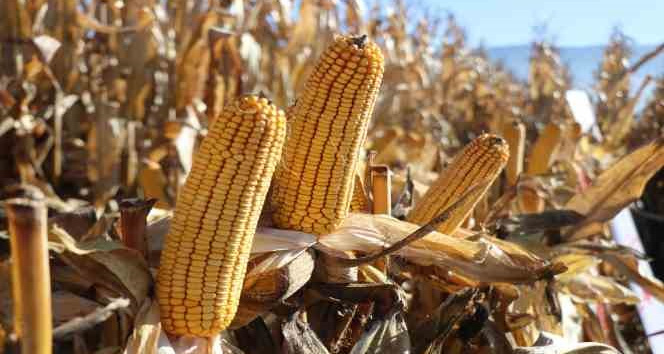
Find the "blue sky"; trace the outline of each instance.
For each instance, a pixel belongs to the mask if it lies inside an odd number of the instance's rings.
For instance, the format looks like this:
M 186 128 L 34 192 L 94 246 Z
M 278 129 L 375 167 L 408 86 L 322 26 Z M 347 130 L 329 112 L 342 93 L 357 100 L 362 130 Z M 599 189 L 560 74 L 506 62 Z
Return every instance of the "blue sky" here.
M 616 25 L 639 44 L 657 44 L 664 41 L 664 0 L 510 0 L 405 0 L 409 8 L 425 9 L 431 14 L 441 11 L 450 10 L 466 30 L 472 44 L 478 44 L 482 38 L 485 44 L 490 47 L 529 43 L 535 36 L 534 26 L 546 23 L 548 38 L 554 38 L 557 45 L 565 46 L 581 46 L 605 43 Z

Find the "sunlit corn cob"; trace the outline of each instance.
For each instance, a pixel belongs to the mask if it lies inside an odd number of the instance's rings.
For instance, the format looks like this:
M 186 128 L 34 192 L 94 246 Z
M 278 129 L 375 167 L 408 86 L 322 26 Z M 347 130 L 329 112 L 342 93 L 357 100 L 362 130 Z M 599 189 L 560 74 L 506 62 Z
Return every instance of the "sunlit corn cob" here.
M 510 154 L 508 163 L 505 168 L 506 174 L 507 183 L 512 186 L 516 185 L 519 176 L 522 172 L 524 159 L 526 134 L 525 125 L 518 120 L 514 120 L 504 124 L 502 128 L 502 134 L 509 146 L 509 150 Z
M 526 174 L 533 176 L 543 174 L 547 172 L 553 163 L 556 156 L 556 153 L 561 143 L 562 131 L 562 126 L 559 124 L 554 122 L 550 122 L 543 128 L 535 142 L 529 155 L 528 164 Z
M 167 332 L 179 335 L 211 336 L 225 329 L 231 322 L 236 313 L 254 233 L 276 164 L 279 160 L 286 132 L 285 115 L 266 99 L 253 96 L 244 96 L 226 106 L 219 117 L 215 120 L 194 159 L 192 170 L 178 198 L 174 215 L 162 254 L 157 286 L 157 291 L 163 326 Z
M 467 145 L 441 173 L 440 177 L 431 185 L 425 194 L 408 215 L 407 220 L 412 223 L 422 225 L 427 223 L 449 206 L 455 202 L 472 186 L 487 179 L 495 180 L 503 169 L 509 157 L 509 147 L 503 139 L 494 135 L 483 134 Z M 481 197 L 491 185 L 487 184 L 485 188 L 476 191 L 473 198 L 469 198 L 467 203 L 452 213 L 451 217 L 439 226 L 438 231 L 447 234 L 452 234 L 465 220 Z
M 305 89 L 288 118 L 289 124 L 289 135 L 275 179 L 272 200 L 274 222 L 278 227 L 312 233 L 320 235 L 330 232 L 347 216 L 353 193 L 354 177 L 370 119 L 382 79 L 383 69 L 383 57 L 378 47 L 364 36 L 337 36 L 322 55 L 305 85 Z
M 537 183 L 534 181 L 524 183 L 520 183 L 517 188 L 517 204 L 521 213 L 525 213 L 529 214 L 534 213 L 539 213 L 545 210 L 545 200 L 543 196 L 538 192 L 537 187 Z

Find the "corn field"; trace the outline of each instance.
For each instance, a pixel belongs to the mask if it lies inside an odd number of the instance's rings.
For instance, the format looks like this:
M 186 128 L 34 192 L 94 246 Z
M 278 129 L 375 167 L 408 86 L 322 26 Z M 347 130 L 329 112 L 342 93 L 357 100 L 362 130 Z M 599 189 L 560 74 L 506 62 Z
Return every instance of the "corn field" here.
M 540 40 L 532 41 L 528 80 L 519 80 L 481 48 L 473 48 L 453 15 L 419 15 L 410 2 L 349 0 L 153 1 L 1 0 L 0 13 L 0 354 L 271 353 L 453 353 L 503 354 L 652 353 L 637 310 L 641 301 L 664 301 L 664 283 L 638 268 L 649 256 L 615 240 L 609 221 L 625 208 L 636 209 L 651 179 L 664 167 L 664 77 L 648 77 L 631 91 L 632 74 L 664 50 L 664 43 L 642 57 L 632 57 L 629 38 L 618 31 L 609 38 L 589 98 L 598 121 L 590 127 L 581 124 L 566 95 L 574 86 L 555 44 Z M 630 284 L 637 284 L 649 297 L 638 296 Z M 646 196 L 662 203 L 664 193 Z

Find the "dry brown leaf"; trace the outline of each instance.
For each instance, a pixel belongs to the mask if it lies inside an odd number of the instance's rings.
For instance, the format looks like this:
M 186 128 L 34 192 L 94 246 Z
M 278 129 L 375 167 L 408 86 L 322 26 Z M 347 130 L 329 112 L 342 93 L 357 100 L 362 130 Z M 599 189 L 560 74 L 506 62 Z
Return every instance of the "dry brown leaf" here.
M 73 318 L 67 322 L 53 329 L 53 334 L 54 338 L 59 339 L 72 335 L 76 333 L 82 332 L 102 323 L 116 314 L 116 311 L 129 307 L 130 301 L 124 298 L 116 298 L 104 307 L 98 307 L 91 312 L 83 316 Z
M 71 320 L 77 317 L 81 317 L 90 313 L 101 307 L 98 303 L 77 295 L 68 291 L 55 291 L 52 295 L 52 299 L 53 319 L 55 327 L 63 323 Z
M 640 274 L 639 270 L 634 268 L 638 264 L 635 259 L 631 261 L 625 260 L 626 256 L 620 256 L 609 254 L 604 254 L 599 256 L 611 265 L 616 268 L 616 270 L 641 287 L 647 292 L 651 294 L 661 301 L 664 301 L 664 284 L 657 279 Z
M 590 255 L 574 253 L 566 253 L 564 254 L 558 255 L 552 258 L 552 261 L 555 262 L 562 263 L 567 269 L 565 272 L 558 275 L 557 279 L 562 279 L 575 276 L 581 273 L 586 271 L 590 268 L 596 266 L 600 261 L 599 259 L 594 257 Z
M 99 238 L 80 243 L 75 242 L 65 231 L 54 225 L 50 231 L 51 243 L 57 246 L 60 257 L 84 277 L 92 280 L 95 284 L 100 285 L 114 292 L 118 295 L 123 295 L 132 300 L 132 310 L 137 311 L 148 295 L 148 291 L 152 284 L 152 278 L 145 260 L 137 251 L 125 248 L 119 243 Z
M 308 323 L 299 318 L 299 314 L 295 313 L 294 315 L 291 315 L 290 319 L 283 324 L 281 329 L 284 341 L 282 347 L 285 352 L 295 354 L 329 354 L 329 352 L 311 328 Z
M 420 322 L 410 329 L 410 336 L 412 340 L 413 348 L 415 352 L 422 352 L 431 345 L 436 338 L 440 338 L 443 342 L 452 331 L 457 322 L 465 315 L 471 302 L 480 293 L 475 289 L 465 289 L 449 296 L 439 305 L 431 315 L 426 316 L 424 321 Z
M 573 210 L 585 216 L 582 221 L 566 234 L 567 238 L 580 238 L 588 235 L 589 230 L 610 219 L 626 206 L 640 197 L 647 182 L 664 164 L 664 138 L 660 138 L 634 151 L 621 159 L 599 176 L 590 188 L 576 195 L 566 203 L 565 208 Z
M 390 353 L 408 353 L 411 349 L 411 342 L 406 324 L 400 311 L 393 311 L 383 318 L 373 322 L 368 326 L 360 339 L 353 347 L 350 354 L 367 354 Z
M 628 304 L 637 304 L 640 300 L 635 293 L 608 277 L 586 273 L 582 273 L 565 279 L 559 279 L 555 284 L 559 290 L 572 296 L 578 302 L 601 302 L 613 304 L 623 303 Z

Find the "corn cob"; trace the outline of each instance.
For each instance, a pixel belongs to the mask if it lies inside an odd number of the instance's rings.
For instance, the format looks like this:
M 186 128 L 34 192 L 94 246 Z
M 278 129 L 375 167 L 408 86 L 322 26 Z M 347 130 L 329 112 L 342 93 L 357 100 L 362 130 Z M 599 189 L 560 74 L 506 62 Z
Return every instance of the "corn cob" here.
M 574 160 L 574 157 L 578 143 L 582 136 L 583 132 L 580 124 L 575 122 L 565 125 L 563 130 L 562 135 L 561 143 L 557 153 L 557 161 L 570 161 Z
M 503 139 L 494 135 L 483 134 L 467 145 L 454 159 L 448 167 L 443 170 L 440 176 L 430 187 L 422 198 L 408 215 L 407 220 L 412 223 L 422 225 L 427 223 L 462 196 L 467 190 L 477 183 L 486 179 L 495 180 L 503 169 L 509 157 L 509 147 Z M 491 184 L 487 184 L 485 188 L 478 189 L 474 196 L 468 199 L 467 203 L 452 213 L 451 217 L 437 228 L 439 232 L 451 235 L 463 222 L 483 195 L 488 189 Z
M 524 183 L 520 183 L 517 187 L 517 203 L 520 213 L 539 213 L 545 210 L 545 201 L 543 197 L 538 193 L 537 188 L 537 182 L 534 180 L 529 180 Z
M 289 138 L 284 148 L 281 163 L 276 172 L 272 195 L 273 219 L 277 227 L 312 233 L 320 235 L 330 232 L 347 216 L 354 188 L 354 176 L 383 74 L 383 58 L 379 48 L 365 37 L 337 36 L 332 44 L 325 50 L 305 85 L 304 95 L 298 98 L 296 105 L 289 117 Z
M 525 125 L 518 120 L 515 120 L 510 122 L 505 123 L 502 128 L 502 133 L 508 144 L 510 153 L 509 160 L 505 168 L 507 181 L 510 186 L 515 186 L 521 173 L 522 173 L 523 167 L 525 147 L 525 140 L 526 136 Z
M 272 175 L 280 156 L 286 132 L 285 114 L 265 99 L 252 96 L 244 96 L 228 104 L 211 126 L 209 132 L 195 156 L 191 172 L 178 198 L 174 215 L 162 254 L 157 286 L 157 292 L 164 329 L 169 333 L 181 335 L 211 336 L 220 332 L 230 324 L 236 312 L 255 229 L 270 183 Z
M 528 160 L 527 174 L 533 176 L 543 174 L 547 172 L 553 163 L 558 149 L 561 143 L 562 131 L 561 125 L 553 122 L 551 122 L 544 127 L 534 144 Z

